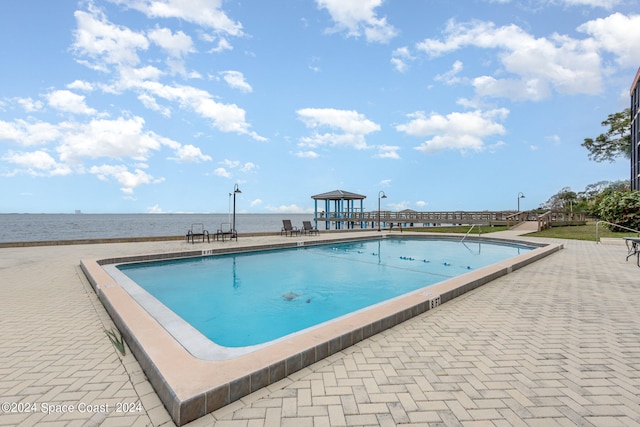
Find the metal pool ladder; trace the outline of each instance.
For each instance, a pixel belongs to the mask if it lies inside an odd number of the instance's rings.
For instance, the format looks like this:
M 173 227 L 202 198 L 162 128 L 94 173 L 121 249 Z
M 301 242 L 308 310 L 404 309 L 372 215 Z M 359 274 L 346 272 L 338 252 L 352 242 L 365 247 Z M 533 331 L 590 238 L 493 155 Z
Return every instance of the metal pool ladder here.
M 473 224 L 461 240 L 460 242 L 463 242 L 468 236 L 472 230 L 477 224 Z M 478 236 L 482 235 L 481 234 L 481 230 L 479 226 L 478 228 Z

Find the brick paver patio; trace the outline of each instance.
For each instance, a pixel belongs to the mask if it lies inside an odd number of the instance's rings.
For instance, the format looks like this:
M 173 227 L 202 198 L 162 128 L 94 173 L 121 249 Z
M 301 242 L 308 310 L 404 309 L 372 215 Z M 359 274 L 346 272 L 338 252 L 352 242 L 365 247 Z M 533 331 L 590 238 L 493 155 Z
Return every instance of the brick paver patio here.
M 640 270 L 633 261 L 624 262 L 625 247 L 567 240 L 563 250 L 371 338 L 300 371 L 286 379 L 189 424 L 225 426 L 338 426 L 349 425 L 508 426 L 640 426 Z M 178 250 L 187 248 L 182 241 L 0 249 L 0 421 L 0 425 L 103 426 L 171 426 L 172 421 L 132 355 L 120 356 L 103 331 L 113 325 L 77 265 L 81 258 Z

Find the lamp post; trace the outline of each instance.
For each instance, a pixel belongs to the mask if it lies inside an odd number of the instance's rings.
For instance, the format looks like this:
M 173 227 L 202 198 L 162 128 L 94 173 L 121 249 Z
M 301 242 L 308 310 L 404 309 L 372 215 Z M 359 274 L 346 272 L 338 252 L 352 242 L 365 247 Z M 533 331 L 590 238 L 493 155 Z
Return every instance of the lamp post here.
M 234 185 L 233 198 L 233 219 L 232 228 L 231 232 L 234 233 L 236 232 L 236 226 L 235 228 L 236 218 L 236 194 L 240 194 L 241 192 L 238 187 L 238 183 Z
M 520 212 L 520 199 L 525 198 L 525 195 L 521 192 L 519 192 L 518 195 L 517 201 L 517 205 L 518 207 L 517 212 Z
M 385 191 L 379 191 L 378 196 L 378 229 L 377 231 L 381 232 L 381 210 L 380 203 L 381 199 L 387 198 L 387 197 L 384 192 Z
M 230 227 L 231 225 L 231 201 L 232 193 L 228 193 L 228 223 Z

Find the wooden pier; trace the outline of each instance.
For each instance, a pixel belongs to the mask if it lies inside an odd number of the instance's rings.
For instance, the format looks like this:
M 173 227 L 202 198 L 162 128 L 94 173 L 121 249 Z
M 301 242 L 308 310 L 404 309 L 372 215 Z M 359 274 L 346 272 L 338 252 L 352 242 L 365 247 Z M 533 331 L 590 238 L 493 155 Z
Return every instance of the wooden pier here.
M 482 211 L 478 212 L 460 211 L 438 212 L 420 212 L 409 210 L 397 212 L 388 211 L 344 212 L 319 212 L 314 219 L 318 229 L 334 229 L 377 228 L 379 223 L 381 228 L 389 228 L 399 226 L 403 228 L 449 225 L 505 225 L 509 227 L 525 221 L 538 221 L 539 229 L 562 225 L 581 225 L 587 222 L 585 213 L 556 212 L 550 211 L 542 214 L 527 212 L 501 211 Z

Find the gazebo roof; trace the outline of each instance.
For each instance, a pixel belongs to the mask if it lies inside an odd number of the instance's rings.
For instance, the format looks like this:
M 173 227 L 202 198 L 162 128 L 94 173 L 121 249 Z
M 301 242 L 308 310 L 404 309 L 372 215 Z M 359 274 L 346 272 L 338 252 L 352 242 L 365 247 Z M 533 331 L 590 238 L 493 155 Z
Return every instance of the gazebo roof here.
M 310 197 L 315 200 L 361 200 L 366 198 L 366 196 L 341 190 L 336 190 L 328 192 L 312 196 Z

